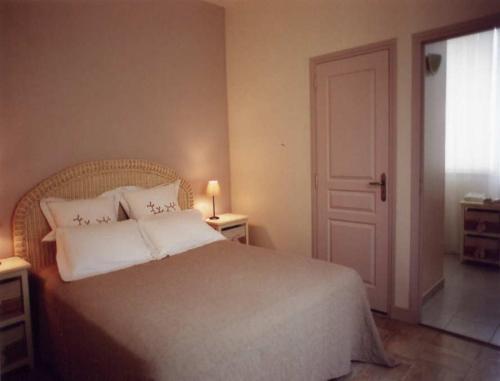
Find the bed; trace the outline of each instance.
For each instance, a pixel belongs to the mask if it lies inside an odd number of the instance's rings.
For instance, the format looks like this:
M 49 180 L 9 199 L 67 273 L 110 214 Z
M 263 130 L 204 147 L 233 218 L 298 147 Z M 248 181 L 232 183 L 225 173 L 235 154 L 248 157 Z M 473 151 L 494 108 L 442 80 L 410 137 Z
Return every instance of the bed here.
M 385 354 L 368 305 L 363 284 L 356 272 L 347 268 L 312 259 L 226 241 L 215 242 L 175 256 L 72 282 L 62 282 L 54 263 L 55 244 L 41 244 L 40 240 L 50 230 L 39 208 L 40 199 L 49 195 L 71 199 L 93 197 L 112 188 L 128 185 L 148 187 L 180 179 L 179 204 L 183 209 L 193 208 L 193 197 L 190 185 L 173 170 L 158 164 L 140 160 L 108 160 L 81 164 L 58 173 L 42 182 L 21 199 L 14 213 L 13 228 L 15 254 L 29 260 L 33 269 L 33 303 L 36 307 L 37 348 L 41 361 L 47 362 L 62 380 L 328 380 L 350 373 L 351 361 L 364 361 L 388 366 L 392 363 Z

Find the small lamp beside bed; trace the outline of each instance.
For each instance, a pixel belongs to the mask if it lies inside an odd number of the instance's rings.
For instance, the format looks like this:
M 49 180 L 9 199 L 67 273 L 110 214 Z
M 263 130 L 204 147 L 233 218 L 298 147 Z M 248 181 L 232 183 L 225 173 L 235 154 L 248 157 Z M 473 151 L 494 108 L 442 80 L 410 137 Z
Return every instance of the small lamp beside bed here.
M 209 217 L 209 219 L 214 220 L 219 219 L 219 218 L 215 213 L 215 196 L 218 196 L 220 193 L 220 186 L 218 182 L 218 180 L 211 180 L 208 182 L 207 189 L 207 195 L 212 196 L 213 206 L 213 215 Z

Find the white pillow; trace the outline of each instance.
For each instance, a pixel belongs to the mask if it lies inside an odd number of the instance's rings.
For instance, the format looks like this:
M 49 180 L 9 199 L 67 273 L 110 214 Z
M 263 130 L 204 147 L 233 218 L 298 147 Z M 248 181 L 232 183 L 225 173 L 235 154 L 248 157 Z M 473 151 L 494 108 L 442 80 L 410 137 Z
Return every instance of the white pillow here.
M 168 255 L 173 255 L 217 241 L 226 239 L 223 235 L 216 231 L 203 221 L 201 212 L 194 209 L 189 209 L 183 211 L 172 213 L 167 213 L 158 217 L 147 217 L 139 220 L 139 226 L 144 237 L 149 241 L 149 245 L 155 249 L 155 255 L 158 260 Z
M 61 278 L 65 281 L 72 281 L 125 268 L 150 261 L 154 258 L 150 249 L 140 233 L 137 222 L 132 219 L 103 225 L 90 225 L 79 228 L 73 227 L 63 227 L 56 230 L 57 251 L 56 260 Z
M 93 224 L 99 224 L 117 222 L 119 203 L 117 198 L 113 196 L 109 197 L 100 197 L 89 199 L 66 200 L 61 198 L 45 198 L 40 201 L 40 207 L 52 230 L 52 231 L 43 238 L 42 242 L 55 241 L 55 229 L 59 227 L 76 226 L 83 226 Z
M 162 185 L 147 189 L 136 191 L 122 193 L 122 197 L 121 201 L 124 208 L 130 218 L 139 219 L 147 216 L 165 214 L 169 212 L 175 212 L 181 210 L 178 204 L 178 193 L 180 182 L 180 180 L 177 180 L 172 183 L 166 185 Z

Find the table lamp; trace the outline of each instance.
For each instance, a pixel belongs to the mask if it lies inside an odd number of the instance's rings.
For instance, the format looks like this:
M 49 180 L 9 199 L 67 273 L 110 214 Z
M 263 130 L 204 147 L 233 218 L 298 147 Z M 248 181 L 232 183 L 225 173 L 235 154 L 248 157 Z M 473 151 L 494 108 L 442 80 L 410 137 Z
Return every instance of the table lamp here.
M 207 194 L 211 196 L 212 196 L 213 206 L 213 215 L 208 218 L 212 220 L 219 219 L 219 217 L 215 215 L 215 196 L 219 195 L 220 193 L 220 188 L 219 184 L 217 180 L 211 180 L 208 182 L 207 189 Z

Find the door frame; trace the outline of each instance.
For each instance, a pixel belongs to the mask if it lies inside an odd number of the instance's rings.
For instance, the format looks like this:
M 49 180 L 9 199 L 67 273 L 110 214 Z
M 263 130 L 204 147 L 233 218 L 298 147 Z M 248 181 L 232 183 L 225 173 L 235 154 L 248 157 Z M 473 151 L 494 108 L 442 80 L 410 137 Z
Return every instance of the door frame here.
M 422 223 L 423 207 L 422 192 L 424 148 L 423 142 L 424 124 L 424 49 L 426 44 L 487 30 L 496 27 L 500 27 L 500 13 L 413 34 L 412 39 L 412 97 L 411 156 L 411 214 L 410 221 L 411 225 L 410 248 L 410 293 L 409 298 L 410 306 L 407 320 L 417 323 L 421 321 L 421 304 L 422 300 L 420 286 L 420 273 L 421 269 L 420 250 L 422 243 Z
M 389 55 L 389 90 L 389 129 L 388 154 L 389 158 L 388 169 L 388 192 L 391 197 L 388 198 L 388 229 L 389 233 L 388 242 L 389 251 L 388 256 L 388 278 L 387 313 L 390 317 L 397 312 L 394 306 L 394 255 L 395 221 L 396 187 L 396 170 L 395 166 L 396 150 L 396 74 L 396 64 L 397 42 L 396 38 L 366 45 L 313 57 L 309 59 L 311 134 L 311 177 L 312 233 L 312 258 L 318 258 L 317 251 L 318 228 L 317 215 L 317 152 L 316 139 L 317 135 L 316 102 L 316 70 L 318 65 L 325 63 L 381 51 L 387 51 Z

